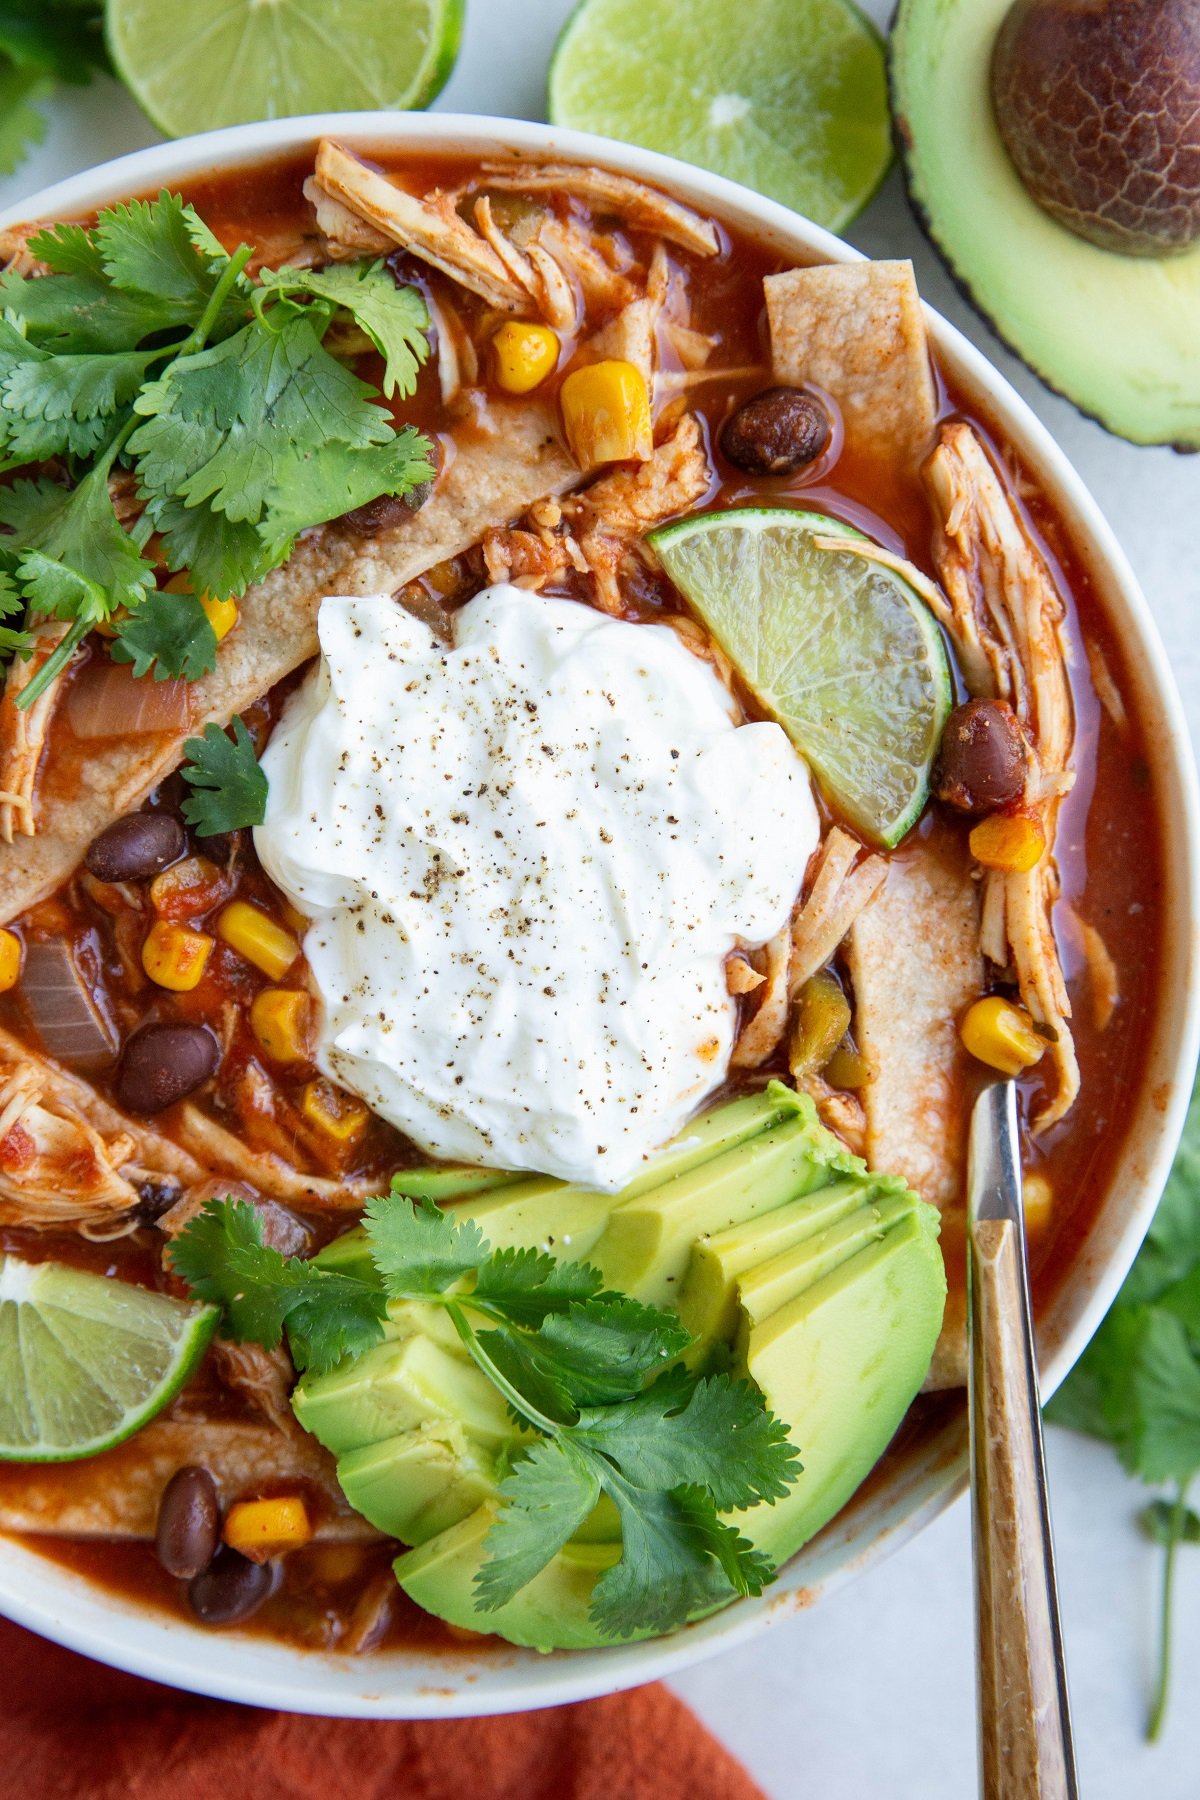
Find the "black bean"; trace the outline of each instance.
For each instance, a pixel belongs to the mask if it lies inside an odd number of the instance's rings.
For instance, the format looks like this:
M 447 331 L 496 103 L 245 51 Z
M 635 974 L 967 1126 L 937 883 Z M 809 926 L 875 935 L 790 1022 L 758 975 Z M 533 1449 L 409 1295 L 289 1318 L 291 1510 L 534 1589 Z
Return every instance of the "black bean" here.
M 1019 721 L 1008 703 L 998 700 L 975 699 L 955 708 L 946 723 L 932 777 L 933 790 L 938 798 L 955 809 L 970 814 L 986 812 L 1007 805 L 1021 794 L 1025 783 L 1027 752 Z
M 814 396 L 798 388 L 772 387 L 746 401 L 730 415 L 720 433 L 720 446 L 726 458 L 737 467 L 753 474 L 790 474 L 815 460 L 825 448 L 830 435 L 830 422 L 825 406 Z
M 138 812 L 119 818 L 97 835 L 87 850 L 85 861 L 89 872 L 98 879 L 107 882 L 124 882 L 152 877 L 185 854 L 187 846 L 186 834 L 179 820 L 166 813 Z
M 190 1580 L 206 1571 L 212 1563 L 220 1541 L 221 1520 L 217 1489 L 213 1477 L 205 1468 L 193 1465 L 179 1469 L 168 1482 L 159 1505 L 155 1541 L 156 1553 L 164 1569 L 173 1576 Z
M 116 1088 L 118 1100 L 128 1111 L 154 1114 L 184 1097 L 215 1073 L 220 1061 L 220 1048 L 214 1035 L 205 1026 L 162 1022 L 145 1025 L 128 1039 L 117 1071 Z
M 188 1590 L 189 1603 L 197 1618 L 206 1624 L 215 1626 L 236 1623 L 248 1618 L 264 1603 L 276 1586 L 279 1574 L 278 1565 L 254 1563 L 223 1544 L 209 1568 L 191 1580 Z

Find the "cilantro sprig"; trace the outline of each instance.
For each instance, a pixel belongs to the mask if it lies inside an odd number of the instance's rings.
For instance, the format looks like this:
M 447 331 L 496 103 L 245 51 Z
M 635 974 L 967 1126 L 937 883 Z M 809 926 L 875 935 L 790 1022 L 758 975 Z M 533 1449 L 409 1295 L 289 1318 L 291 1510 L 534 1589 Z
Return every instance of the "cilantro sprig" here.
M 180 772 L 194 791 L 181 807 L 185 818 L 198 837 L 218 835 L 263 823 L 268 789 L 267 778 L 258 764 L 253 742 L 241 716 L 235 716 L 231 724 L 232 738 L 213 721 L 205 725 L 203 737 L 184 740 L 185 761 Z
M 1172 1596 L 1179 1546 L 1200 1541 L 1200 1518 L 1187 1504 L 1191 1484 L 1200 1471 L 1200 1083 L 1194 1092 L 1178 1156 L 1147 1238 L 1109 1314 L 1059 1393 L 1047 1404 L 1049 1420 L 1111 1443 L 1126 1470 L 1150 1486 L 1167 1486 L 1170 1496 L 1153 1499 L 1140 1516 L 1144 1531 L 1164 1549 L 1158 1674 L 1146 1734 L 1157 1739 L 1164 1721 L 1170 1682 Z
M 14 170 L 28 149 L 44 137 L 45 121 L 39 105 L 52 93 L 57 82 L 85 85 L 94 67 L 109 67 L 103 39 L 103 8 L 101 0 L 0 0 L 0 175 Z
M 691 1339 L 676 1316 L 604 1289 L 598 1270 L 529 1248 L 491 1249 L 476 1223 L 394 1193 L 367 1201 L 365 1223 L 377 1283 L 264 1249 L 258 1215 L 246 1203 L 212 1201 L 171 1246 L 172 1266 L 198 1296 L 222 1306 L 228 1335 L 276 1347 L 285 1332 L 297 1367 L 322 1372 L 380 1342 L 389 1303 L 412 1301 L 444 1308 L 467 1353 L 509 1403 L 517 1446 L 511 1471 L 499 1486 L 502 1507 L 485 1541 L 486 1558 L 476 1580 L 476 1608 L 484 1614 L 503 1606 L 545 1567 L 606 1495 L 620 1520 L 621 1556 L 597 1579 L 591 1601 L 592 1619 L 603 1636 L 621 1640 L 647 1628 L 663 1633 L 739 1594 L 759 1594 L 774 1568 L 724 1515 L 781 1499 L 800 1472 L 797 1450 L 753 1383 L 691 1372 L 678 1361 Z
M 199 678 L 216 662 L 216 640 L 196 596 L 235 597 L 287 559 L 300 532 L 384 495 L 404 495 L 434 475 L 428 442 L 411 427 L 398 428 L 378 392 L 334 354 L 330 327 L 350 325 L 383 357 L 383 393 L 390 399 L 410 396 L 428 349 L 428 312 L 417 290 L 398 287 L 381 262 L 357 263 L 321 271 L 282 269 L 247 278 L 250 246 L 227 253 L 193 208 L 164 190 L 155 201 L 135 201 L 103 210 L 92 228 L 63 223 L 33 235 L 28 246 L 49 273 L 0 275 L 0 471 L 22 472 L 0 491 L 0 597 L 24 603 L 28 624 L 46 615 L 70 622 L 70 630 L 18 697 L 21 708 L 35 703 L 95 624 L 116 621 L 114 656 L 139 676 Z M 112 482 L 123 471 L 131 471 L 141 512 L 128 530 L 113 505 Z M 157 590 L 157 566 L 190 573 L 192 593 Z M 32 641 L 10 624 L 0 650 L 28 651 Z M 153 533 L 158 563 L 145 554 Z

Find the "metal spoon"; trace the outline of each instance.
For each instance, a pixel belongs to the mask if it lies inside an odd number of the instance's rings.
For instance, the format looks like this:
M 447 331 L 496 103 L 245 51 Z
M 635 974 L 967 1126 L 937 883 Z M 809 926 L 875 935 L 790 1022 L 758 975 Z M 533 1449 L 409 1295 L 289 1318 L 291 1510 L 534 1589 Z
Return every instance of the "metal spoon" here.
M 982 1800 L 1079 1800 L 1051 1534 L 1025 1246 L 1015 1084 L 1004 1080 L 983 1091 L 974 1107 L 969 1142 L 968 1219 L 971 1480 L 976 1601 L 980 1775 Z

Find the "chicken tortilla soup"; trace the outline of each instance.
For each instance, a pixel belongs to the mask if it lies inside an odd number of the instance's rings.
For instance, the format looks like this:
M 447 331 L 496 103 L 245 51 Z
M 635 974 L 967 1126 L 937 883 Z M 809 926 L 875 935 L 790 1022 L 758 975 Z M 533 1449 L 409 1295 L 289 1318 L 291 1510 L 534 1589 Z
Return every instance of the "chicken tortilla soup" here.
M 1034 1296 L 1044 1306 L 1077 1252 L 1116 1164 L 1158 1001 L 1161 831 L 1125 662 L 1065 529 L 1021 460 L 938 368 L 907 262 L 787 267 L 767 248 L 632 178 L 580 164 L 364 156 L 328 139 L 297 156 L 0 235 L 0 641 L 0 1527 L 102 1583 L 188 1619 L 350 1652 L 495 1637 L 549 1651 L 660 1635 L 755 1592 L 849 1501 L 909 1418 L 965 1382 L 964 1171 L 968 1108 L 996 1072 L 1018 1079 Z

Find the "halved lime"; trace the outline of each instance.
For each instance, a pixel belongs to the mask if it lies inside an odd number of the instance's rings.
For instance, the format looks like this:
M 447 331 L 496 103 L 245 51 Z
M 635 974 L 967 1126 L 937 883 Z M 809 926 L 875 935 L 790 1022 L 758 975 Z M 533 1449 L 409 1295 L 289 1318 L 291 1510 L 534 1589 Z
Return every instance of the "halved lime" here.
M 816 773 L 834 809 L 867 838 L 891 848 L 917 820 L 928 794 L 929 773 L 952 702 L 952 682 L 945 648 L 934 618 L 911 587 L 890 569 L 852 553 L 817 548 L 813 536 L 865 541 L 859 532 L 825 515 L 789 509 L 736 509 L 685 519 L 649 535 L 667 573 L 704 622 L 761 703 L 783 726 Z
M 454 68 L 461 32 L 464 0 L 257 0 L 193 0 L 169 5 L 160 0 L 106 0 L 106 37 L 115 70 L 156 126 L 173 137 L 241 122 L 332 110 L 421 108 L 436 96 Z
M 694 0 L 583 0 L 562 33 L 549 72 L 548 107 L 552 123 L 588 130 L 678 157 L 749 186 L 834 231 L 845 227 L 871 198 L 890 166 L 892 153 L 883 43 L 875 27 L 847 0 Z
M 130 1436 L 168 1403 L 197 1365 L 215 1331 L 219 1311 L 57 1263 L 30 1264 L 10 1255 L 0 1258 L 0 1460 L 38 1462 L 74 1460 L 106 1450 Z

